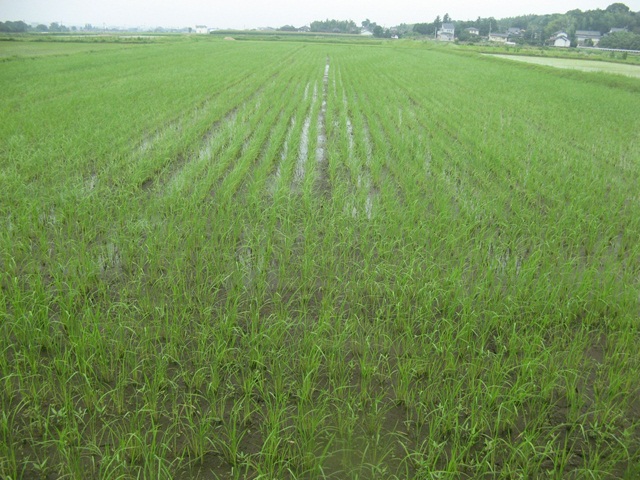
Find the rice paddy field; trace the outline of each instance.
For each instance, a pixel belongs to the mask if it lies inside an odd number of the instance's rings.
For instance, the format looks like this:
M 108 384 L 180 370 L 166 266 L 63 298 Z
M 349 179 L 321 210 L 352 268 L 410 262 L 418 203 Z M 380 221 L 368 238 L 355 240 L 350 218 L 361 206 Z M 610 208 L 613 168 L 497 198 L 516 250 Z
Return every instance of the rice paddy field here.
M 8 55 L 0 71 L 0 478 L 59 479 L 228 479 L 640 478 L 640 80 L 537 67 L 420 43 L 352 44 L 287 41 L 227 41 L 208 37 L 139 45 L 41 46 L 51 54 Z

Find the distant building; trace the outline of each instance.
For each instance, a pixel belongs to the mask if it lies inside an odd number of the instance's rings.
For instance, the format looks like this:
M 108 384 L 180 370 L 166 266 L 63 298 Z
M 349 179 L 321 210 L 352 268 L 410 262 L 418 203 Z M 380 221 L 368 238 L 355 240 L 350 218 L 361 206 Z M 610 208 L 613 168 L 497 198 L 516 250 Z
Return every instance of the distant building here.
M 525 31 L 521 29 L 516 27 L 510 27 L 507 32 L 508 36 L 513 37 L 517 37 L 521 36 L 524 32 Z
M 479 29 L 478 29 L 474 27 L 470 27 L 465 29 L 465 31 L 470 35 L 479 35 Z
M 305 25 L 305 26 L 300 27 L 298 30 L 299 32 L 303 32 L 307 33 L 311 31 L 310 27 Z
M 196 25 L 195 28 L 195 33 L 198 34 L 208 34 L 208 27 L 205 25 Z
M 551 37 L 551 41 L 553 42 L 553 46 L 555 47 L 566 48 L 570 47 L 571 43 L 571 42 L 568 36 L 565 32 L 558 32 Z
M 609 32 L 607 33 L 610 34 L 620 32 L 626 32 L 629 30 L 625 27 L 623 28 L 611 28 Z
M 506 43 L 508 39 L 508 35 L 507 34 L 497 33 L 490 33 L 489 36 L 488 40 L 491 42 L 500 43 Z
M 364 29 L 361 31 L 361 35 L 364 36 L 373 36 L 373 33 L 371 31 Z
M 575 34 L 576 40 L 577 45 L 581 46 L 582 45 L 586 45 L 597 46 L 601 38 L 601 35 L 599 31 L 588 31 L 576 30 Z
M 441 27 L 437 32 L 437 39 L 441 41 L 455 41 L 455 25 L 452 23 L 443 23 Z

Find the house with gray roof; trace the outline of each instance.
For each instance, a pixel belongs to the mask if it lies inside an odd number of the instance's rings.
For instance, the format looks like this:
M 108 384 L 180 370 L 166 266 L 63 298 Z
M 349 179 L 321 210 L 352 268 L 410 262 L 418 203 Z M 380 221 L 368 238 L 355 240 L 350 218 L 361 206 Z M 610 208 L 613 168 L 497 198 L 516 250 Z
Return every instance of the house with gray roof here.
M 601 38 L 601 33 L 598 31 L 592 31 L 576 30 L 575 35 L 577 45 L 582 46 L 586 45 L 597 46 Z
M 454 41 L 455 37 L 455 25 L 452 23 L 443 23 L 441 27 L 437 32 L 437 39 L 441 41 Z
M 489 42 L 502 43 L 506 43 L 508 40 L 508 34 L 500 33 L 490 33 L 488 38 Z

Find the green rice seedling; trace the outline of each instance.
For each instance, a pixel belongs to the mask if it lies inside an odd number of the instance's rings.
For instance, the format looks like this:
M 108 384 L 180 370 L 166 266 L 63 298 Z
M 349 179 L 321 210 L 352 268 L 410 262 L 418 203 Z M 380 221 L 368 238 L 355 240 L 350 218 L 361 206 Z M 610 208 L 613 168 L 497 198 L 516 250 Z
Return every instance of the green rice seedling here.
M 203 463 L 205 455 L 213 449 L 213 443 L 214 427 L 219 421 L 210 409 L 207 413 L 197 411 L 198 407 L 197 402 L 184 404 L 180 417 L 184 419 L 188 430 L 187 451 L 187 455 L 191 462 L 198 462 Z
M 278 430 L 270 430 L 266 436 L 263 445 L 263 449 L 260 454 L 260 461 L 255 465 L 256 474 L 275 478 L 278 477 L 285 477 L 289 471 L 288 465 L 292 456 L 291 449 L 291 441 L 286 438 L 282 438 L 278 436 Z
M 246 413 L 245 408 L 242 402 L 239 402 L 231 408 L 229 419 L 219 428 L 224 433 L 224 437 L 216 436 L 214 442 L 216 450 L 220 452 L 228 463 L 236 468 L 245 463 L 246 459 L 246 454 L 241 449 L 241 443 L 243 438 L 247 433 L 247 429 L 245 425 L 246 417 L 243 415 Z
M 0 472 L 7 478 L 17 479 L 21 477 L 26 466 L 21 466 L 17 450 L 17 444 L 14 440 L 15 433 L 18 429 L 16 422 L 16 416 L 26 405 L 22 402 L 12 409 L 3 409 L 0 419 L 0 448 L 1 448 Z

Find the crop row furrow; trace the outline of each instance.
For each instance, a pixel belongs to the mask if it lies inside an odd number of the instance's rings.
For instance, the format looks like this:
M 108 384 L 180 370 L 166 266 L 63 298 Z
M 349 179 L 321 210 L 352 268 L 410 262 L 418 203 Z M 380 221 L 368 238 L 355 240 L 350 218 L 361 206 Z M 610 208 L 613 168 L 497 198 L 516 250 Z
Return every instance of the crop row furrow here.
M 212 116 L 217 119 L 211 124 L 206 126 L 204 131 L 198 134 L 193 128 L 178 132 L 180 145 L 187 141 L 187 145 L 178 150 L 172 160 L 169 156 L 169 161 L 160 162 L 151 154 L 150 161 L 152 161 L 151 172 L 146 173 L 144 169 L 139 169 L 146 177 L 140 184 L 143 189 L 147 190 L 160 181 L 160 188 L 172 179 L 180 175 L 180 171 L 188 164 L 201 158 L 209 153 L 210 143 L 215 143 L 215 139 L 221 127 L 234 119 L 238 109 L 249 107 L 255 99 L 260 97 L 265 87 L 278 76 L 278 72 L 274 72 L 268 79 L 253 82 L 253 88 L 247 88 L 246 84 L 238 84 L 237 89 L 225 92 L 226 101 L 216 103 L 213 107 L 214 112 L 208 112 L 205 121 Z M 203 121 L 193 123 L 195 128 L 202 128 Z M 199 139 L 195 145 L 191 139 L 197 134 Z M 164 179 L 158 179 L 160 173 Z
M 256 176 L 263 170 L 255 167 L 264 161 L 266 170 L 270 169 L 273 161 L 275 152 L 281 148 L 289 118 L 293 113 L 294 108 L 298 105 L 298 97 L 294 94 L 300 89 L 290 88 L 290 84 L 301 85 L 299 73 L 293 68 L 288 73 L 293 74 L 278 85 L 278 89 L 270 94 L 274 98 L 280 98 L 286 94 L 288 100 L 280 105 L 279 109 L 273 108 L 266 121 L 261 122 L 261 127 L 255 142 L 247 143 L 245 151 L 239 160 L 236 167 L 229 175 L 234 177 L 229 180 L 234 186 L 229 190 L 223 185 L 220 189 L 229 201 L 229 195 L 234 196 L 239 185 L 244 185 L 245 191 L 248 185 L 256 184 Z M 269 149 L 269 144 L 273 144 L 273 148 Z M 244 196 L 237 200 L 242 201 Z
M 330 58 L 327 56 L 322 82 L 322 90 L 321 107 L 318 113 L 317 123 L 318 127 L 316 145 L 315 160 L 318 165 L 317 188 L 321 195 L 329 198 L 331 188 L 329 174 L 329 167 L 327 159 L 327 130 L 326 123 L 330 65 Z

